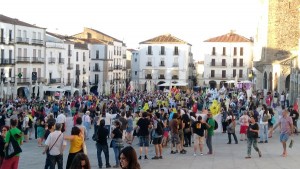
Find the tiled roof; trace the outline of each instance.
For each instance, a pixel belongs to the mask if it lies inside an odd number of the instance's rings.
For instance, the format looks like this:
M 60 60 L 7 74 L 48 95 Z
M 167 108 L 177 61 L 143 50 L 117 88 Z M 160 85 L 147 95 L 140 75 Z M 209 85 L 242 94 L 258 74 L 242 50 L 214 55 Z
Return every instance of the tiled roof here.
M 77 39 L 83 41 L 86 43 L 95 44 L 104 44 L 108 43 L 108 42 L 96 39 L 86 39 L 80 38 L 82 39 Z
M 251 40 L 240 35 L 230 32 L 231 33 L 227 33 L 227 34 L 212 38 L 206 40 L 203 42 L 252 42 Z
M 151 39 L 145 40 L 147 41 L 140 42 L 140 44 L 185 44 L 192 45 L 178 38 L 173 36 L 170 34 L 164 34 L 166 35 L 161 35 Z
M 59 34 L 46 31 L 46 34 L 48 34 L 57 38 L 62 39 L 64 39 L 68 36 L 66 36 Z
M 79 43 L 75 43 L 74 46 L 75 49 L 81 49 L 88 50 L 88 48 L 87 44 Z
M 28 23 L 21 21 L 20 20 L 8 17 L 1 14 L 0 15 L 0 22 L 6 23 L 10 24 L 23 26 L 36 28 L 45 29 L 47 28 L 42 28 Z
M 102 34 L 111 38 L 118 42 L 124 43 L 122 42 L 124 41 L 119 40 L 104 33 L 94 29 L 90 28 L 87 28 L 98 33 Z

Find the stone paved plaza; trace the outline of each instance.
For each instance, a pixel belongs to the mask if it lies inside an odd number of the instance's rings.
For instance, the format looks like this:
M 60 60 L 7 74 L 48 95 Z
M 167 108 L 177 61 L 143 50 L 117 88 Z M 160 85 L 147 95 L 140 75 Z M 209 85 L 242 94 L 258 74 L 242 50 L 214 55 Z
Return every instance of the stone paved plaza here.
M 163 160 L 145 160 L 143 159 L 139 161 L 141 165 L 142 169 L 167 169 L 165 168 L 179 169 L 244 169 L 296 169 L 300 167 L 300 149 L 299 140 L 300 136 L 294 136 L 295 143 L 292 149 L 288 148 L 288 157 L 283 158 L 279 155 L 282 153 L 282 148 L 278 138 L 278 129 L 276 132 L 267 144 L 257 144 L 262 153 L 262 158 L 259 158 L 257 153 L 252 148 L 252 159 L 245 159 L 246 153 L 246 142 L 239 142 L 239 144 L 235 144 L 227 145 L 227 134 L 217 133 L 213 139 L 214 155 L 194 156 L 193 155 L 193 147 L 186 148 L 187 154 L 183 155 L 179 154 L 170 154 L 170 149 L 164 149 Z M 42 155 L 43 148 L 38 147 L 36 139 L 28 143 L 24 143 L 19 166 L 20 169 L 43 169 L 46 155 Z M 87 141 L 88 155 L 91 163 L 92 169 L 98 169 L 95 142 L 90 139 Z M 111 165 L 115 165 L 113 151 L 111 147 L 109 150 L 110 154 L 110 161 Z M 148 157 L 150 158 L 154 156 L 154 148 L 152 144 L 149 149 L 149 153 Z M 69 146 L 69 142 L 64 154 L 64 167 L 66 164 Z M 137 141 L 134 144 L 135 149 L 138 150 Z M 69 126 L 71 126 L 71 118 L 68 118 Z M 207 147 L 205 146 L 204 152 L 207 153 Z M 68 128 L 67 134 L 70 134 L 70 128 Z M 104 162 L 104 155 L 103 157 L 102 156 Z

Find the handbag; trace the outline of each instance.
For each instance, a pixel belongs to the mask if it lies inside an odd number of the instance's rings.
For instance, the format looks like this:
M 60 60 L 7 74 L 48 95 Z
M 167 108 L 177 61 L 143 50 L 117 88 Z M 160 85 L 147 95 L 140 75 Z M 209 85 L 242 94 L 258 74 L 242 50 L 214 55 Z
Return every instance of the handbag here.
M 15 139 L 13 135 L 12 137 L 11 131 L 9 131 L 10 135 L 10 139 L 8 145 L 5 149 L 5 158 L 8 159 L 13 157 L 18 154 L 22 152 L 22 150 L 19 144 Z
M 117 148 L 123 148 L 124 147 L 123 140 L 121 139 L 114 139 L 115 145 Z

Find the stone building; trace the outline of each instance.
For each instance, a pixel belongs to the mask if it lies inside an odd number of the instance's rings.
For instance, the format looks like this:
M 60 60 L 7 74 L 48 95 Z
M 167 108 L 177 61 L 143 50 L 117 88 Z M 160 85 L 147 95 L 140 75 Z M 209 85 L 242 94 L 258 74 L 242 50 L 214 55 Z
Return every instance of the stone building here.
M 260 13 L 256 37 L 254 39 L 254 71 L 256 82 L 256 89 L 262 89 L 265 94 L 269 91 L 277 90 L 278 92 L 289 91 L 291 86 L 290 82 L 291 80 L 291 72 L 292 60 L 298 56 L 299 44 L 299 24 L 300 14 L 298 9 L 300 4 L 300 0 L 261 0 L 259 9 Z

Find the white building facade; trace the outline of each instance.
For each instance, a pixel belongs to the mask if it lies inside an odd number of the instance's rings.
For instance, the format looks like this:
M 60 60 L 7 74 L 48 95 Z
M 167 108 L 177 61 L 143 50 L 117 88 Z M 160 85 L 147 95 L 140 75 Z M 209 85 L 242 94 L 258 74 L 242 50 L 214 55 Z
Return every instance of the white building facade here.
M 253 56 L 252 47 L 253 45 L 251 40 L 232 32 L 227 34 L 220 36 L 208 39 L 209 40 L 204 41 L 204 73 L 203 77 L 204 81 L 204 85 L 209 85 L 212 87 L 221 87 L 226 81 L 235 80 L 239 81 L 250 80 L 248 75 L 252 73 L 252 60 Z
M 191 75 L 191 71 L 189 65 L 192 61 L 191 44 L 183 41 L 169 34 L 163 35 L 141 42 L 140 43 L 139 53 L 137 55 L 133 54 L 132 65 L 132 80 L 135 80 L 137 78 L 140 90 L 146 90 L 146 82 L 150 80 L 150 84 L 155 86 L 161 89 L 160 86 L 170 86 L 171 83 L 173 87 L 174 86 L 189 86 L 188 79 Z M 134 63 L 138 62 L 137 65 Z

